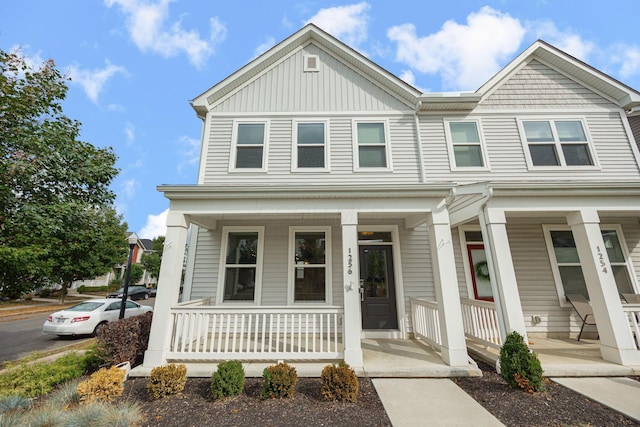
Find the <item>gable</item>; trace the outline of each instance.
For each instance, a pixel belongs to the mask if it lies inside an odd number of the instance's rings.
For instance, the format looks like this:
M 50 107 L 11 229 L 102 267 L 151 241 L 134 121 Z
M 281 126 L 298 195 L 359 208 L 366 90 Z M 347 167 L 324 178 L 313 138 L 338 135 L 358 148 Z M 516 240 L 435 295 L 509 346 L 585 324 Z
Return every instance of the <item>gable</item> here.
M 496 108 L 555 108 L 559 106 L 570 106 L 574 108 L 600 106 L 598 107 L 614 108 L 615 104 L 597 93 L 574 80 L 536 60 L 531 60 L 506 80 L 479 104 L 485 107 Z
M 216 112 L 289 112 L 370 111 L 402 111 L 413 108 L 360 73 L 314 43 L 310 43 L 295 51 L 216 103 L 210 110 Z M 304 60 L 307 55 L 318 55 L 318 72 L 304 72 Z

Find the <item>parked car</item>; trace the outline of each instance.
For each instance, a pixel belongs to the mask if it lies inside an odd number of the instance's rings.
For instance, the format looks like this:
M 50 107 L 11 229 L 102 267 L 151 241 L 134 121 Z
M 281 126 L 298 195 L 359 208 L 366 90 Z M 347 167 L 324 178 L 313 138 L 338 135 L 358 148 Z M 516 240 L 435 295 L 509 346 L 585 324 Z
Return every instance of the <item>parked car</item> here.
M 55 312 L 49 315 L 43 326 L 43 332 L 46 333 L 60 336 L 91 335 L 95 336 L 100 328 L 109 322 L 118 320 L 122 301 L 110 299 L 92 299 L 80 303 L 61 311 Z M 142 314 L 153 311 L 151 307 L 141 305 L 128 299 L 125 303 L 125 318 Z
M 132 300 L 143 299 L 148 299 L 150 290 L 143 286 L 134 285 L 128 287 L 128 295 L 127 293 L 128 298 Z M 108 294 L 106 298 L 122 298 L 124 292 L 124 288 L 120 288 L 115 292 Z

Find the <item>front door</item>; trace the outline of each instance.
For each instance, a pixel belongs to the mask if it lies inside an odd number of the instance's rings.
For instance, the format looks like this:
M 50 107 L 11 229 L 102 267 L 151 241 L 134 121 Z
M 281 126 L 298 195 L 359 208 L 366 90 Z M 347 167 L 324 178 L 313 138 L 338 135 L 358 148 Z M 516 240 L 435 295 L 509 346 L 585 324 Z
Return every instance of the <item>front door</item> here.
M 491 285 L 485 250 L 483 244 L 468 244 L 467 247 L 470 270 L 474 291 L 474 295 L 475 299 L 480 300 L 493 301 L 493 297 Z
M 362 325 L 364 330 L 398 329 L 392 250 L 392 246 L 376 245 L 364 245 L 359 248 Z

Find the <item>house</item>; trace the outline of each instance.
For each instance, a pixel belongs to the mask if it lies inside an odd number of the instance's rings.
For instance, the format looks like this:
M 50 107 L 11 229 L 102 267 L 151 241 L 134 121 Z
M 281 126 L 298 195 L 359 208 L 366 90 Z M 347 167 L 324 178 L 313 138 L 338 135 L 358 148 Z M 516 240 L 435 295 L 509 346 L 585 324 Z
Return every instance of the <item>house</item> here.
M 164 185 L 157 188 L 170 200 L 166 240 L 150 339 L 144 362 L 146 369 L 169 361 L 216 362 L 223 360 L 344 360 L 357 369 L 363 366 L 363 339 L 423 340 L 437 349 L 443 362 L 452 367 L 468 367 L 468 342 L 498 348 L 510 330 L 531 337 L 575 337 L 582 326 L 564 295 L 577 292 L 589 297 L 598 324 L 600 358 L 620 366 L 640 366 L 636 315 L 640 307 L 622 305 L 620 293 L 640 293 L 640 156 L 627 113 L 640 105 L 640 93 L 544 42 L 538 40 L 474 93 L 422 93 L 318 28 L 311 23 L 194 99 L 191 104 L 204 126 L 198 181 L 193 185 Z M 189 228 L 189 250 L 183 302 L 178 303 L 183 257 Z

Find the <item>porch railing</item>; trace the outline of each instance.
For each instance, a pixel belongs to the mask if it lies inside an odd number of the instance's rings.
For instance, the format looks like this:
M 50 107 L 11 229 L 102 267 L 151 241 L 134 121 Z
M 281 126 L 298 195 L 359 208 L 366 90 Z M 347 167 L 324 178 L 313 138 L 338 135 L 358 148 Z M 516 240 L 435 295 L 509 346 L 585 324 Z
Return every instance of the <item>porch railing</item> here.
M 466 336 L 479 341 L 490 347 L 499 349 L 502 345 L 502 341 L 500 337 L 497 313 L 494 302 L 465 299 L 461 299 L 461 305 L 464 329 Z
M 422 339 L 439 350 L 442 342 L 441 337 L 437 303 L 419 298 L 410 298 L 412 320 L 414 335 L 418 338 Z
M 640 304 L 633 303 L 635 304 L 623 304 L 622 306 L 625 313 L 628 319 L 631 331 L 634 338 L 636 349 L 640 350 Z
M 171 309 L 171 320 L 172 334 L 167 359 L 174 360 L 214 361 L 219 360 L 276 360 L 343 359 L 342 331 L 343 325 L 343 309 L 338 307 L 316 308 L 284 307 L 225 307 L 188 304 L 177 306 Z

